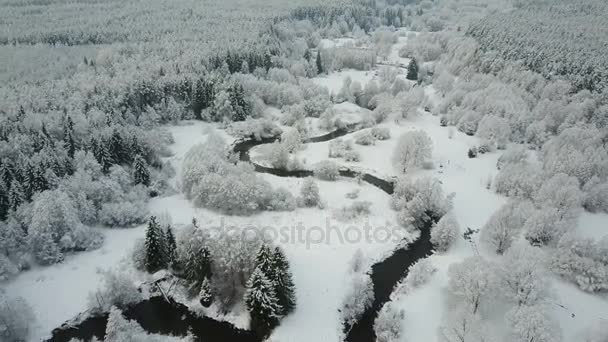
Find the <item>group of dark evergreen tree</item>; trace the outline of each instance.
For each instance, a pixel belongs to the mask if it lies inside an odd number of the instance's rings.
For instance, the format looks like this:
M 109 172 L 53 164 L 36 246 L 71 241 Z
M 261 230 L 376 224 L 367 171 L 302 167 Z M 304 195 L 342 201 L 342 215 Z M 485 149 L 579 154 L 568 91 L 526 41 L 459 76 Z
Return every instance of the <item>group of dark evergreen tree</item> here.
M 149 159 L 157 164 L 156 158 L 134 133 L 116 128 L 106 137 L 101 134 L 94 134 L 89 142 L 77 140 L 74 133 L 74 123 L 70 116 L 66 116 L 63 121 L 63 129 L 60 134 L 50 134 L 43 123 L 41 131 L 35 132 L 24 132 L 30 137 L 29 141 L 24 141 L 20 148 L 29 151 L 29 156 L 24 153 L 19 154 L 14 158 L 5 158 L 0 160 L 0 220 L 5 220 L 11 210 L 15 211 L 21 204 L 31 201 L 34 194 L 56 187 L 58 180 L 75 172 L 74 157 L 77 150 L 90 151 L 99 163 L 104 173 L 108 173 L 112 165 L 119 165 L 132 166 L 134 183 L 149 186 L 150 182 Z M 22 134 L 19 121 L 7 121 L 0 131 L 0 139 L 7 142 L 15 138 L 15 134 Z
M 145 238 L 145 248 L 144 265 L 147 272 L 153 273 L 173 265 L 176 260 L 176 241 L 171 228 L 169 224 L 164 230 L 158 222 L 155 216 L 152 216 L 149 221 Z
M 278 323 L 280 318 L 292 312 L 296 305 L 295 288 L 287 259 L 282 249 L 276 246 L 273 251 L 268 245 L 262 245 L 256 256 L 255 268 L 246 285 L 245 302 L 251 317 L 251 329 L 261 336 L 266 336 Z M 178 255 L 174 236 L 170 225 L 163 229 L 158 222 L 156 217 L 152 216 L 147 227 L 145 240 L 144 265 L 147 272 L 153 273 L 163 269 L 171 269 L 173 273 L 187 280 L 191 285 L 191 289 L 198 289 L 200 301 L 203 306 L 209 307 L 213 300 L 211 285 L 212 269 L 212 259 L 208 248 L 199 245 L 195 248 L 185 249 L 188 255 Z M 192 221 L 196 229 L 196 220 Z
M 288 263 L 283 251 L 280 247 L 275 247 L 274 252 L 267 246 L 263 244 L 258 253 L 256 259 L 256 267 L 247 283 L 247 290 L 245 296 L 245 302 L 251 317 L 251 329 L 261 336 L 267 336 L 270 331 L 278 324 L 280 317 L 287 315 L 294 310 L 296 304 L 295 289 Z

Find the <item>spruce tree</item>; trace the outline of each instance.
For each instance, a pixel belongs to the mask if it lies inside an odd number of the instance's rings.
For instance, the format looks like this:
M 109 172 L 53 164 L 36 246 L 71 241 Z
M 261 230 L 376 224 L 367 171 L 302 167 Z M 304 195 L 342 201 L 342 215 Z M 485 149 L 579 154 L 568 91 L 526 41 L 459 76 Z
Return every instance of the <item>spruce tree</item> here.
M 116 164 L 121 164 L 126 163 L 128 158 L 127 153 L 123 139 L 119 131 L 115 128 L 110 138 L 109 149 L 108 148 L 112 162 Z
M 71 117 L 68 116 L 64 123 L 64 144 L 68 153 L 69 158 L 74 158 L 76 147 L 75 141 L 73 135 L 73 130 L 74 124 L 71 118 Z
M 133 177 L 135 184 L 142 184 L 146 186 L 150 186 L 150 176 L 147 164 L 141 155 L 136 155 L 133 165 Z
M 10 202 L 8 194 L 8 190 L 7 192 L 6 187 L 1 181 L 0 183 L 0 221 L 2 221 L 6 219 L 9 211 L 10 209 Z
M 292 312 L 296 305 L 295 286 L 293 282 L 292 275 L 289 268 L 289 264 L 283 251 L 280 247 L 276 247 L 273 256 L 273 263 L 271 279 L 274 283 L 276 295 L 278 300 L 278 303 L 281 308 L 280 315 L 286 315 Z
M 205 277 L 202 282 L 201 287 L 201 289 L 199 294 L 200 298 L 200 302 L 203 307 L 208 307 L 211 305 L 213 298 L 210 285 L 208 278 Z
M 112 157 L 105 144 L 100 144 L 99 149 L 98 159 L 97 159 L 102 168 L 102 172 L 108 174 L 109 170 L 112 165 Z
M 317 68 L 317 74 L 321 74 L 324 72 L 324 68 L 323 68 L 321 55 L 320 48 L 317 52 L 316 64 Z
M 10 190 L 9 193 L 9 198 L 10 208 L 13 210 L 17 210 L 17 209 L 21 204 L 25 202 L 25 198 L 24 191 L 22 185 L 18 181 L 14 180 L 13 180 L 11 184 Z
M 259 336 L 265 337 L 278 322 L 278 318 L 281 310 L 275 293 L 273 284 L 266 276 L 260 268 L 256 268 L 252 274 L 246 285 L 245 302 L 251 318 L 251 329 L 255 331 Z
M 418 72 L 419 70 L 417 62 L 415 58 L 412 58 L 408 66 L 408 71 L 406 77 L 409 80 L 418 80 Z
M 260 248 L 256 256 L 255 264 L 257 269 L 258 268 L 268 277 L 270 277 L 273 265 L 273 255 L 271 249 L 267 245 L 263 244 Z
M 145 268 L 149 273 L 153 273 L 167 266 L 165 256 L 164 257 L 163 238 L 161 229 L 154 215 L 150 219 L 146 232 L 145 243 Z
M 177 254 L 177 250 L 176 241 L 170 225 L 168 225 L 166 231 L 165 235 L 166 237 L 166 244 L 168 259 L 168 263 L 172 264 L 176 261 L 177 257 L 176 252 Z
M 264 66 L 267 72 L 272 66 L 271 54 L 270 51 L 266 50 L 264 56 Z

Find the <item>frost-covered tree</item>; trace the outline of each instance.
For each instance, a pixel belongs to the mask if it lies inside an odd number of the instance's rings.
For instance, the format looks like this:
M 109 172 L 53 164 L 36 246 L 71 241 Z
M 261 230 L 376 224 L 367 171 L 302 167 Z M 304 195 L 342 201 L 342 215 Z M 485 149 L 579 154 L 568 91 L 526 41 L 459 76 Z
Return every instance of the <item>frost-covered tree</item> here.
M 165 243 L 167 258 L 167 260 L 169 264 L 170 265 L 174 264 L 177 260 L 177 247 L 175 237 L 172 230 L 171 225 L 167 225 L 166 231 L 165 234 L 165 239 L 166 243 Z
M 70 251 L 79 248 L 85 249 L 94 247 L 98 245 L 100 241 L 99 235 L 82 225 L 72 201 L 65 193 L 59 190 L 46 191 L 35 197 L 31 214 L 31 220 L 28 237 L 30 246 L 35 257 L 38 262 L 44 265 L 55 263 L 63 260 L 63 252 Z
M 459 263 L 451 264 L 448 270 L 449 280 L 449 289 L 452 294 L 462 299 L 469 311 L 474 314 L 478 311 L 480 306 L 491 294 L 494 288 L 495 279 L 493 275 L 494 272 L 489 262 L 480 257 L 470 257 Z
M 511 247 L 504 255 L 498 274 L 500 280 L 499 282 L 502 289 L 501 293 L 506 296 L 506 298 L 520 306 L 531 306 L 540 303 L 547 296 L 549 285 L 547 280 L 546 267 L 546 260 L 543 252 L 538 248 L 530 246 L 527 242 L 520 242 Z
M 125 307 L 139 301 L 143 298 L 136 285 L 135 281 L 129 273 L 123 271 L 109 270 L 102 273 L 102 284 L 97 290 L 89 294 L 89 306 L 103 311 L 108 309 L 112 306 Z
M 492 215 L 481 230 L 481 240 L 493 249 L 496 253 L 501 254 L 508 250 L 515 239 L 519 236 L 526 221 L 532 214 L 534 209 L 530 203 L 526 201 L 517 202 L 511 201 L 500 208 Z
M 450 210 L 452 205 L 451 200 L 452 195 L 446 196 L 438 180 L 429 177 L 416 179 L 415 181 L 403 175 L 397 180 L 392 197 L 392 207 L 399 212 L 397 216 L 399 223 L 406 227 L 412 224 L 416 227 L 421 228 L 425 224 L 433 220 L 437 220 Z
M 406 293 L 413 289 L 420 287 L 429 282 L 431 278 L 437 271 L 437 267 L 433 264 L 432 260 L 428 258 L 424 258 L 411 265 L 408 269 L 407 275 L 402 283 L 403 287 L 400 291 L 403 293 Z
M 460 228 L 458 223 L 456 219 L 453 215 L 448 213 L 441 218 L 438 222 L 431 227 L 431 242 L 435 248 L 439 251 L 443 252 L 447 251 L 450 246 L 455 242 L 459 234 Z
M 545 308 L 539 305 L 524 305 L 512 308 L 505 316 L 511 330 L 510 336 L 510 340 L 516 342 L 558 342 L 562 340 L 561 329 L 558 323 L 553 320 Z
M 317 74 L 321 74 L 323 73 L 325 69 L 324 70 L 323 62 L 320 49 L 317 50 L 316 64 Z
M 149 273 L 153 273 L 159 270 L 167 267 L 166 250 L 166 242 L 161 228 L 157 221 L 156 217 L 152 216 L 149 221 L 146 231 L 145 244 L 145 268 Z
M 29 304 L 22 297 L 10 298 L 3 292 L 0 292 L 0 337 L 3 341 L 12 342 L 27 341 L 30 333 L 30 328 L 35 322 L 34 314 Z
M 422 131 L 414 131 L 405 133 L 400 137 L 393 154 L 393 162 L 396 168 L 398 168 L 402 173 L 406 173 L 413 168 L 419 167 L 432 156 L 432 141 L 426 132 Z
M 367 274 L 358 273 L 353 275 L 351 282 L 352 283 L 352 287 L 345 297 L 344 297 L 340 311 L 342 320 L 347 326 L 351 326 L 358 321 L 361 316 L 372 304 L 374 299 L 373 284 L 371 277 Z
M 608 251 L 608 238 L 605 237 L 599 240 L 577 238 L 569 234 L 565 234 L 560 240 L 551 260 L 551 269 L 556 273 L 573 282 L 583 290 L 589 292 L 598 292 L 608 290 L 608 261 L 606 258 Z
M 331 160 L 324 160 L 314 165 L 314 176 L 322 180 L 330 181 L 334 181 L 338 178 L 339 174 L 339 165 Z
M 379 312 L 374 324 L 374 329 L 376 336 L 376 342 L 395 342 L 402 341 L 403 330 L 402 328 L 405 317 L 405 313 L 403 309 L 398 309 L 393 302 L 387 302 Z
M 150 186 L 150 173 L 147 164 L 141 155 L 136 155 L 133 164 L 133 177 L 135 184 L 142 184 L 146 186 Z
M 556 208 L 561 218 L 571 217 L 576 215 L 576 210 L 581 207 L 583 200 L 583 195 L 579 187 L 579 183 L 577 179 L 573 177 L 570 177 L 565 174 L 560 173 L 555 175 L 543 183 L 541 187 L 538 191 L 535 198 L 536 205 Z
M 450 312 L 444 317 L 444 321 L 438 330 L 438 340 L 441 342 L 480 342 L 487 341 L 487 331 L 480 316 L 465 308 L 461 308 Z
M 555 245 L 566 232 L 575 225 L 574 220 L 567 218 L 563 218 L 558 209 L 550 207 L 542 207 L 535 210 L 525 222 L 523 228 L 525 237 L 531 244 L 540 246 L 547 245 Z
M 247 283 L 245 297 L 245 303 L 250 314 L 251 319 L 250 326 L 255 332 L 261 336 L 266 336 L 272 327 L 278 323 L 278 318 L 281 312 L 281 308 L 278 302 L 272 281 L 268 279 L 261 269 L 256 268 L 253 272 Z

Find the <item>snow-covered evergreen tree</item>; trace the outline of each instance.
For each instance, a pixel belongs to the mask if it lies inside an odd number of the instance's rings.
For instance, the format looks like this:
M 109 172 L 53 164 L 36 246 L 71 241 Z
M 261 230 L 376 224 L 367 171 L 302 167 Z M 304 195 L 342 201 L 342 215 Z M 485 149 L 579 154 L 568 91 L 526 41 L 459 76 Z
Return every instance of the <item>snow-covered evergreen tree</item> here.
M 413 80 L 414 81 L 418 80 L 418 75 L 419 69 L 418 64 L 415 58 L 411 58 L 410 63 L 408 65 L 407 76 L 405 77 L 409 80 Z
M 292 275 L 290 270 L 288 261 L 282 249 L 277 246 L 274 251 L 272 269 L 270 276 L 270 280 L 274 282 L 278 303 L 281 308 L 280 315 L 286 315 L 290 313 L 295 309 L 296 303 L 295 285 L 293 282 Z
M 145 243 L 146 256 L 145 261 L 145 265 L 146 269 L 149 273 L 153 273 L 159 270 L 167 267 L 167 263 L 165 251 L 165 243 L 160 225 L 159 225 L 155 216 L 152 216 L 149 221 L 146 232 Z
M 148 166 L 144 159 L 141 155 L 136 155 L 133 164 L 133 177 L 135 184 L 142 184 L 146 186 L 150 186 L 150 173 L 148 169 Z
M 209 307 L 211 304 L 213 300 L 213 296 L 211 290 L 210 283 L 208 279 L 209 278 L 204 278 L 201 284 L 201 288 L 199 293 L 200 301 L 201 305 L 204 307 Z
M 278 318 L 281 312 L 281 308 L 278 303 L 278 299 L 274 290 L 274 284 L 269 280 L 261 269 L 256 268 L 253 272 L 247 283 L 245 297 L 245 302 L 251 318 L 251 329 L 261 336 L 266 336 L 270 330 L 278 323 Z

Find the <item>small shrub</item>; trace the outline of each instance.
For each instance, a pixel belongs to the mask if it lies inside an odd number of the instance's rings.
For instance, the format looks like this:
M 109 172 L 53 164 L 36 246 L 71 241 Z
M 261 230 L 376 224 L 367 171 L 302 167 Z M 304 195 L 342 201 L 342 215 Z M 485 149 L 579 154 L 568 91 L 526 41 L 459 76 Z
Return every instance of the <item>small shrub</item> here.
M 371 212 L 370 208 L 372 203 L 368 201 L 354 201 L 351 205 L 342 207 L 338 213 L 337 218 L 343 221 L 349 221 L 361 216 L 369 215 Z
M 478 152 L 476 147 L 473 147 L 468 150 L 468 157 L 471 158 L 476 158 Z
M 314 176 L 322 180 L 334 181 L 338 178 L 339 174 L 339 165 L 334 162 L 327 160 L 319 162 L 315 165 L 314 170 Z
M 352 150 L 354 151 L 347 151 L 344 155 L 344 159 L 345 161 L 358 162 L 360 161 L 360 156 L 359 152 Z
M 278 188 L 274 193 L 271 198 L 268 205 L 268 210 L 281 211 L 293 211 L 296 207 L 296 200 L 294 196 L 287 189 L 283 188 Z
M 380 140 L 387 140 L 391 138 L 390 131 L 388 128 L 384 127 L 373 127 L 371 130 L 371 134 L 375 139 Z
M 375 143 L 375 138 L 372 134 L 370 130 L 366 130 L 357 134 L 355 138 L 355 143 L 359 145 L 365 145 L 363 146 L 374 145 Z
M 353 191 L 349 192 L 346 194 L 346 198 L 350 199 L 354 199 L 358 198 L 360 191 L 360 189 L 354 189 Z
M 319 189 L 314 179 L 309 177 L 305 179 L 300 190 L 300 195 L 297 202 L 299 206 L 304 207 L 311 207 L 318 206 L 321 202 L 320 200 Z

